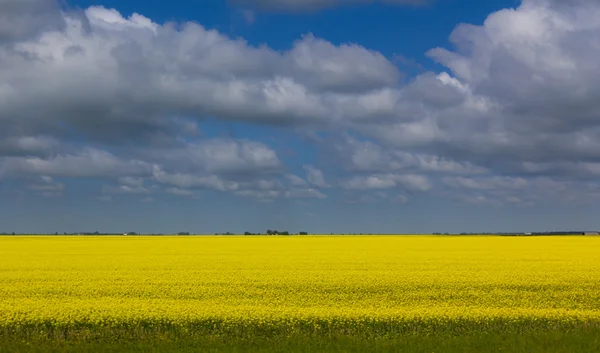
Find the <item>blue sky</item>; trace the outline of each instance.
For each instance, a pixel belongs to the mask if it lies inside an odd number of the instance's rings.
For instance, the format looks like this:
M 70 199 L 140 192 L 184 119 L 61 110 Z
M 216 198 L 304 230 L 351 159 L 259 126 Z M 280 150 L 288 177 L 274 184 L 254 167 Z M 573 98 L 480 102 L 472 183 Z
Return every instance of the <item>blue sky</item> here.
M 0 17 L 0 232 L 73 232 L 86 231 L 187 232 L 202 233 L 280 230 L 331 233 L 402 233 L 585 230 L 597 230 L 600 195 L 600 68 L 597 59 L 600 49 L 600 4 L 581 0 L 415 1 L 285 0 L 182 1 L 1 0 Z

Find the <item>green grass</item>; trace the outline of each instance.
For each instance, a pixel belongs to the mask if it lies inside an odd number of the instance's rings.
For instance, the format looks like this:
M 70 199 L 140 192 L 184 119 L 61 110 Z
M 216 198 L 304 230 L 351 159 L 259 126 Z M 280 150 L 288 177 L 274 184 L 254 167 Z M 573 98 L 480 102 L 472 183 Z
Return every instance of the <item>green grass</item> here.
M 600 352 L 600 329 L 596 326 L 581 326 L 563 330 L 542 331 L 538 330 L 502 330 L 502 332 L 487 332 L 483 330 L 475 330 L 454 334 L 449 330 L 441 330 L 437 332 L 418 331 L 381 336 L 372 336 L 367 332 L 347 334 L 335 332 L 288 334 L 278 333 L 259 335 L 222 334 L 200 330 L 148 329 L 119 329 L 107 328 L 95 330 L 83 329 L 79 330 L 69 329 L 35 328 L 0 331 L 0 352 L 174 352 L 424 352 L 525 352 L 529 353 L 542 352 Z

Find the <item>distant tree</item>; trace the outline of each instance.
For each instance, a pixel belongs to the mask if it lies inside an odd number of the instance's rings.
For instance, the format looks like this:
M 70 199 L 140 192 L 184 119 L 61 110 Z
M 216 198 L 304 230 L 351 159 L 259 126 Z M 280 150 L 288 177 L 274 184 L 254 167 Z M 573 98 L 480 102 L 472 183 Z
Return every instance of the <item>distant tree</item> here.
M 306 235 L 309 233 L 305 232 L 299 232 L 299 235 Z
M 273 231 L 269 229 L 266 231 L 267 236 L 268 235 L 272 235 L 273 233 Z
M 252 235 L 252 233 L 246 231 L 245 233 L 244 231 L 244 235 Z
M 284 232 L 280 232 L 279 235 L 289 235 L 289 232 L 287 231 L 282 231 Z

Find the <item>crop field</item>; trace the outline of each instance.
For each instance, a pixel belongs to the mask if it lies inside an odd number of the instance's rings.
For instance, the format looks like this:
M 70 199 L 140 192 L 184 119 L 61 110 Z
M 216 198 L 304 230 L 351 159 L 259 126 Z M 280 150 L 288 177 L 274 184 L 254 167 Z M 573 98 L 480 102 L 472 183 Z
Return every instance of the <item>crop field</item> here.
M 457 351 L 589 352 L 600 350 L 600 237 L 385 236 L 193 237 L 17 237 L 0 237 L 0 351 L 240 351 L 385 351 L 434 352 Z

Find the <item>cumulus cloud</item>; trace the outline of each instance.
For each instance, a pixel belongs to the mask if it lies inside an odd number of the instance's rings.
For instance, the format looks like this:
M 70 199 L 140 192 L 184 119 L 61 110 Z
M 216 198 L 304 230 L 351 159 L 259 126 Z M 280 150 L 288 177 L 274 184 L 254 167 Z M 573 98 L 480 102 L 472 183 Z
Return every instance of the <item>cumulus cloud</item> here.
M 204 189 L 225 192 L 230 192 L 240 196 L 249 196 L 261 199 L 286 197 L 286 192 L 292 190 L 303 190 L 309 188 L 307 182 L 293 174 L 286 173 L 282 163 L 274 150 L 262 143 L 248 140 L 220 139 L 209 139 L 198 142 L 188 143 L 180 148 L 172 149 L 162 152 L 151 151 L 146 158 L 153 158 L 157 163 L 153 168 L 153 179 L 162 184 L 170 186 L 166 192 L 185 197 L 195 189 Z
M 166 150 L 160 157 L 157 152 L 152 152 L 153 156 L 164 164 L 192 171 L 202 170 L 208 173 L 217 174 L 226 174 L 239 175 L 272 172 L 282 168 L 282 163 L 274 150 L 262 143 L 249 140 L 219 139 L 207 139 L 199 142 L 189 143 L 180 148 Z
M 350 189 L 362 190 L 371 189 L 386 189 L 395 187 L 396 183 L 392 176 L 370 176 L 368 177 L 355 177 L 343 183 L 343 187 Z
M 557 200 L 572 204 L 587 204 L 600 201 L 600 185 L 594 182 L 585 181 L 557 180 L 544 176 L 538 176 L 529 178 L 517 177 L 495 177 L 466 178 L 462 177 L 446 177 L 442 181 L 456 191 L 449 191 L 447 195 L 461 203 L 476 205 L 493 205 L 497 206 L 506 205 L 529 206 L 545 202 L 553 202 Z
M 224 180 L 215 175 L 203 176 L 199 176 L 191 174 L 179 173 L 167 173 L 158 166 L 154 166 L 153 173 L 154 179 L 161 183 L 172 185 L 182 189 L 203 188 L 211 189 L 221 191 L 234 191 L 240 188 L 239 183 L 231 181 Z
M 44 31 L 53 30 L 62 28 L 65 24 L 57 1 L 53 0 L 0 0 L 0 45 L 17 40 L 27 39 L 38 35 Z
M 330 145 L 330 151 L 340 166 L 350 172 L 363 173 L 375 172 L 384 173 L 401 171 L 405 172 L 439 174 L 455 174 L 462 175 L 483 174 L 489 172 L 486 168 L 475 165 L 468 161 L 457 161 L 450 158 L 422 152 L 414 152 L 383 145 L 373 141 L 357 139 L 349 136 L 342 136 Z
M 286 190 L 283 197 L 294 199 L 325 199 L 327 196 L 321 192 L 315 189 L 311 188 L 305 188 L 301 189 L 296 189 Z
M 252 178 L 232 180 L 231 176 L 223 175 L 197 175 L 181 173 L 168 173 L 164 171 L 159 167 L 155 166 L 153 179 L 165 185 L 170 186 L 166 191 L 172 194 L 180 196 L 189 196 L 193 194 L 193 190 L 202 189 L 233 193 L 238 196 L 255 198 L 261 201 L 270 201 L 283 198 L 294 199 L 321 199 L 326 198 L 326 195 L 319 191 L 310 187 L 306 182 L 300 183 L 302 179 L 293 175 L 283 175 L 283 174 L 264 176 L 253 176 Z
M 190 190 L 177 188 L 176 187 L 166 188 L 166 192 L 177 196 L 182 196 L 187 197 L 195 195 L 194 191 Z
M 117 179 L 117 186 L 110 185 L 106 185 L 102 188 L 104 193 L 129 194 L 148 194 L 152 192 L 145 185 L 145 178 L 126 176 Z
M 464 24 L 457 27 L 450 37 L 457 51 L 437 48 L 430 51 L 428 55 L 450 69 L 455 78 L 467 89 L 467 97 L 473 103 L 457 105 L 442 116 L 437 114 L 431 125 L 431 142 L 447 146 L 449 151 L 464 154 L 470 158 L 484 158 L 490 160 L 495 157 L 536 162 L 547 160 L 598 159 L 597 148 L 600 106 L 599 63 L 594 59 L 600 52 L 600 47 L 591 43 L 598 43 L 600 5 L 594 2 L 576 1 L 524 0 L 518 8 L 501 10 L 490 15 L 481 27 Z M 456 127 L 444 126 L 444 120 L 452 120 Z M 478 114 L 474 104 L 478 101 L 480 110 Z
M 137 13 L 125 18 L 119 12 L 101 7 L 90 7 L 81 15 L 60 13 L 66 25 L 61 29 L 43 31 L 33 38 L 14 40 L 11 47 L 0 48 L 0 123 L 8 134 L 27 132 L 31 137 L 42 132 L 60 137 L 84 134 L 92 141 L 116 143 L 135 140 L 164 139 L 165 123 L 174 116 L 215 117 L 219 119 L 272 124 L 327 123 L 335 119 L 359 119 L 379 111 L 381 100 L 391 100 L 394 96 L 383 92 L 400 77 L 396 67 L 379 53 L 354 44 L 335 45 L 310 35 L 298 40 L 288 52 L 279 52 L 264 46 L 254 47 L 240 39 L 233 39 L 195 23 L 160 25 Z
M 1 138 L 0 143 L 0 156 L 42 156 L 57 151 L 59 147 L 59 143 L 55 138 L 43 136 L 20 136 L 16 137 L 12 136 Z
M 396 84 L 399 78 L 399 73 L 396 67 L 385 57 L 379 52 L 367 50 L 361 46 L 354 44 L 343 44 L 336 46 L 322 39 L 316 38 L 312 35 L 307 35 L 301 40 L 296 42 L 293 48 L 287 55 L 297 76 L 305 83 L 320 90 L 331 91 L 362 91 Z
M 442 180 L 447 184 L 453 187 L 480 190 L 486 190 L 502 188 L 503 189 L 520 189 L 526 187 L 528 184 L 527 180 L 523 178 L 505 177 L 488 177 L 477 179 L 462 177 L 446 177 Z
M 307 173 L 307 179 L 308 183 L 317 187 L 324 188 L 322 187 L 327 187 L 329 186 L 325 179 L 323 172 L 319 169 L 311 165 L 304 165 L 303 167 Z
M 540 178 L 551 178 L 572 189 L 573 193 L 588 199 L 577 185 L 590 181 L 597 175 L 600 152 L 600 108 L 599 61 L 592 59 L 600 54 L 600 46 L 593 44 L 600 42 L 600 3 L 581 1 L 524 0 L 518 8 L 501 10 L 490 15 L 482 26 L 464 24 L 457 26 L 450 38 L 456 50 L 436 48 L 428 52 L 429 56 L 448 68 L 449 72 L 420 74 L 405 86 L 399 87 L 392 120 L 354 126 L 355 130 L 367 136 L 366 141 L 341 144 L 337 155 L 347 169 L 366 173 L 388 173 L 411 170 L 425 172 L 454 173 L 460 175 L 491 174 L 487 180 L 440 177 L 442 187 L 461 185 L 462 189 L 479 190 L 479 195 L 469 194 L 470 200 L 484 203 L 484 199 L 517 204 L 518 194 L 500 198 L 485 193 L 498 188 L 512 190 L 511 182 L 524 183 L 521 192 L 535 190 L 539 195 L 550 194 L 537 186 Z M 391 178 L 368 179 L 371 185 L 392 185 Z
M 34 175 L 56 177 L 83 178 L 100 178 L 124 176 L 139 176 L 150 175 L 152 171 L 152 166 L 145 162 L 137 160 L 122 160 L 108 152 L 91 148 L 87 148 L 80 152 L 75 154 L 59 154 L 49 159 L 45 159 L 38 157 L 7 157 L 0 160 L 0 170 L 4 170 L 7 175 L 12 176 L 23 176 Z
M 307 182 L 305 180 L 298 176 L 293 174 L 289 174 L 285 176 L 290 184 L 294 186 L 306 186 L 307 184 Z
M 379 175 L 360 176 L 356 176 L 342 183 L 342 187 L 347 189 L 362 190 L 371 190 L 388 189 L 396 187 L 400 187 L 407 190 L 420 191 L 426 191 L 431 189 L 431 184 L 427 177 L 421 175 L 405 174 L 377 174 Z
M 434 48 L 426 54 L 446 68 L 440 73 L 424 72 L 401 85 L 402 73 L 381 53 L 350 42 L 336 45 L 307 33 L 284 51 L 247 43 L 194 23 L 161 24 L 135 13 L 126 18 L 116 10 L 93 6 L 79 13 L 68 11 L 49 0 L 0 1 L 0 177 L 105 178 L 109 191 L 136 194 L 150 190 L 148 183 L 156 183 L 170 193 L 183 195 L 200 188 L 268 200 L 279 198 L 323 198 L 322 188 L 333 186 L 356 190 L 438 191 L 474 203 L 527 204 L 551 186 L 573 191 L 573 195 L 595 195 L 600 162 L 600 3 L 591 1 L 523 0 L 519 7 L 494 12 L 479 26 L 461 23 L 449 36 L 454 48 Z M 306 165 L 301 176 L 295 175 L 275 147 L 262 140 L 204 137 L 198 123 L 209 118 L 222 123 L 232 122 L 297 128 L 316 135 L 323 131 L 346 137 L 321 140 L 317 148 L 331 159 L 330 166 L 304 160 L 296 166 Z M 265 1 L 239 1 L 239 5 L 292 11 L 331 7 L 352 1 Z

